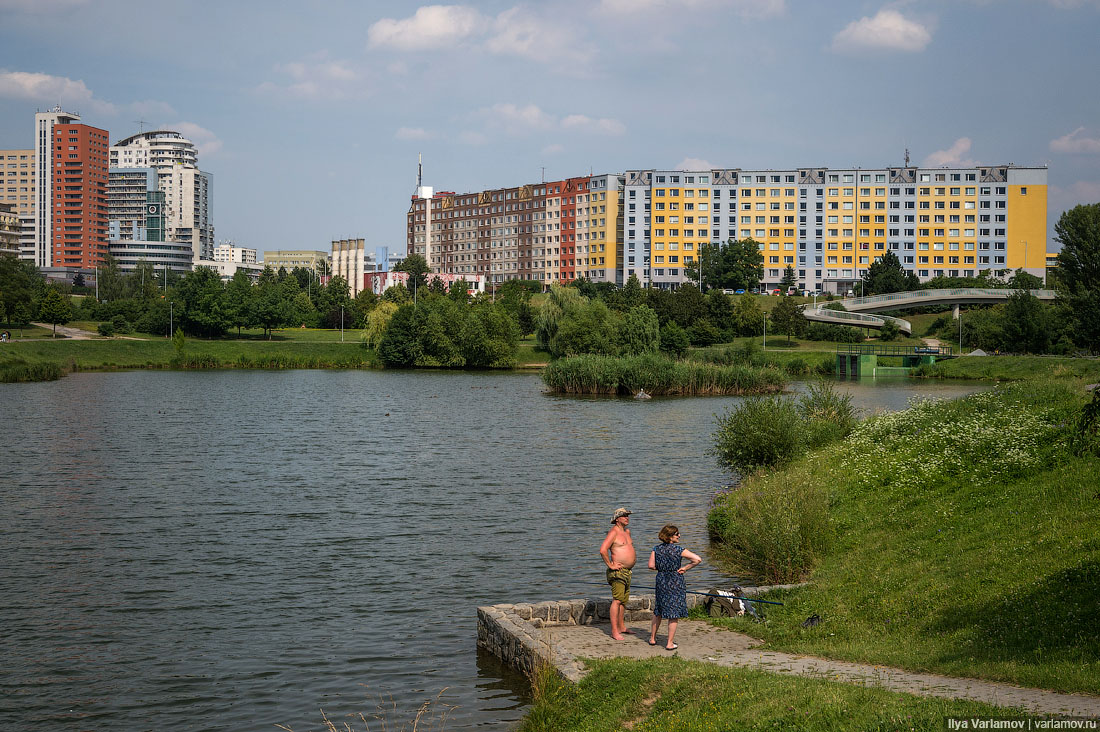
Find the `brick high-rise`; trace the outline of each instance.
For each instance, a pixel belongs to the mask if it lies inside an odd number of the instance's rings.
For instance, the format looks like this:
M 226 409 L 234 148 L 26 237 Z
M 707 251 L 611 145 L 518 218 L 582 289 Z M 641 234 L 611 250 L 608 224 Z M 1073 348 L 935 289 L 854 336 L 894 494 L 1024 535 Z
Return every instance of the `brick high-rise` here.
M 35 242 L 34 261 L 38 267 L 76 267 L 87 269 L 97 267 L 108 250 L 107 239 L 108 131 L 79 123 L 79 117 L 56 108 L 49 112 L 36 114 L 35 175 L 36 179 Z

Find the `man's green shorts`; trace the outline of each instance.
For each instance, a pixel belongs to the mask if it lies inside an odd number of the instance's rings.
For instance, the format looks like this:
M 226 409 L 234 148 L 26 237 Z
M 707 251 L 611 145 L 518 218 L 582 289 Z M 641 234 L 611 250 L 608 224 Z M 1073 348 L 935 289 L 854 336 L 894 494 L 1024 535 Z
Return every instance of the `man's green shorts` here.
M 631 569 L 622 568 L 617 570 L 608 569 L 606 572 L 606 577 L 612 591 L 612 595 L 614 599 L 622 603 L 627 603 L 629 599 L 631 579 Z

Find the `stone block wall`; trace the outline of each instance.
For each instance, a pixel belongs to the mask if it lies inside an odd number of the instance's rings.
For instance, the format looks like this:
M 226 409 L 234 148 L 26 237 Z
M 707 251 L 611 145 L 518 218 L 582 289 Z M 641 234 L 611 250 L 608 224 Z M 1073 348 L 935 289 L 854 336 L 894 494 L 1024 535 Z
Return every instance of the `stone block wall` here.
M 569 653 L 558 647 L 550 640 L 551 634 L 543 629 L 567 625 L 590 625 L 608 623 L 611 600 L 607 598 L 597 598 L 510 604 L 506 603 L 478 608 L 478 644 L 517 670 L 529 675 L 540 663 L 548 663 L 563 677 L 574 682 L 579 681 L 585 673 L 583 665 Z M 653 616 L 654 595 L 631 596 L 627 604 L 625 617 L 627 621 L 651 620 Z M 703 598 L 697 595 L 687 595 L 687 602 L 689 609 L 702 602 Z

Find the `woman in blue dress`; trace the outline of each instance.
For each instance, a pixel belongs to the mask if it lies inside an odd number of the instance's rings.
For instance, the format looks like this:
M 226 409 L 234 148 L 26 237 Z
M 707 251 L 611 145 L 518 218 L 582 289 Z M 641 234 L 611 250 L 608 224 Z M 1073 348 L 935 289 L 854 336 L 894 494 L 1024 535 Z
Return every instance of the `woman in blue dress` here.
M 660 531 L 658 537 L 662 543 L 655 546 L 649 558 L 648 567 L 657 572 L 656 588 L 656 601 L 649 642 L 650 646 L 656 645 L 656 634 L 663 618 L 668 620 L 667 650 L 676 650 L 679 646 L 673 642 L 678 619 L 687 616 L 686 589 L 683 573 L 701 563 L 699 556 L 679 545 L 680 536 L 677 526 L 669 524 L 664 526 Z M 682 559 L 688 559 L 689 565 L 681 566 Z

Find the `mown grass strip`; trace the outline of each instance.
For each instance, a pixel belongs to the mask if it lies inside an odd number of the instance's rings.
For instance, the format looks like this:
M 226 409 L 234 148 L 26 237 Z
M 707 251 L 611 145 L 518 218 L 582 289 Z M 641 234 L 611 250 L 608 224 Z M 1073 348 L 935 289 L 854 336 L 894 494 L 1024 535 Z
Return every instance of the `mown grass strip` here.
M 637 732 L 712 732 L 716 730 L 755 730 L 794 729 L 812 732 L 831 730 L 944 730 L 946 717 L 1020 717 L 1019 713 L 976 702 L 929 698 L 824 680 L 794 677 L 746 669 L 730 668 L 676 659 L 627 660 L 593 661 L 591 673 L 576 686 L 550 681 L 543 685 L 519 732 L 608 732 L 627 728 Z

